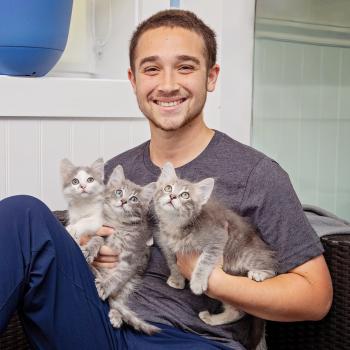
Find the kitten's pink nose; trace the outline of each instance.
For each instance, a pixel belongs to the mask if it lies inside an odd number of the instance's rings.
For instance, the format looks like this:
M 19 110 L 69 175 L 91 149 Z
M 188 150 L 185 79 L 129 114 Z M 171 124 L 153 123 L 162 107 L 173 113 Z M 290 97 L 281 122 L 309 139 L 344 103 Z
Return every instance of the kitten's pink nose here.
M 174 194 L 171 194 L 169 195 L 171 200 L 175 199 L 178 197 Z
M 81 188 L 84 189 L 86 188 L 86 185 L 80 185 Z
M 121 202 L 122 206 L 128 202 L 124 199 L 121 199 Z

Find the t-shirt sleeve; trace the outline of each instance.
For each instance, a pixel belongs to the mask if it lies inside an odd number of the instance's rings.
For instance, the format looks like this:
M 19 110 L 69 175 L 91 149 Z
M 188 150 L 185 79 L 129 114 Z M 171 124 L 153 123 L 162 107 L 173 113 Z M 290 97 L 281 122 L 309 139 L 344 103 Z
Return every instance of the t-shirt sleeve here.
M 277 163 L 266 157 L 260 160 L 249 175 L 241 205 L 241 212 L 243 216 L 249 217 L 250 221 L 257 227 L 264 241 L 268 244 L 276 251 L 279 263 L 279 273 L 284 273 L 323 253 L 323 248 L 319 238 L 311 226 L 304 213 L 301 205 L 287 174 Z

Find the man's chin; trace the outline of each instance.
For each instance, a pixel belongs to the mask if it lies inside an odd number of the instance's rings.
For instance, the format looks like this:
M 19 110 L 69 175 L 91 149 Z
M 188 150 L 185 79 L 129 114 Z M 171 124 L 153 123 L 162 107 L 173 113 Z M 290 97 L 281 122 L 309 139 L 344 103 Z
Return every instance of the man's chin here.
M 166 132 L 173 132 L 181 129 L 187 125 L 194 119 L 197 117 L 188 118 L 181 120 L 177 121 L 173 120 L 160 121 L 156 120 L 153 118 L 147 117 L 151 124 L 158 129 L 159 129 Z

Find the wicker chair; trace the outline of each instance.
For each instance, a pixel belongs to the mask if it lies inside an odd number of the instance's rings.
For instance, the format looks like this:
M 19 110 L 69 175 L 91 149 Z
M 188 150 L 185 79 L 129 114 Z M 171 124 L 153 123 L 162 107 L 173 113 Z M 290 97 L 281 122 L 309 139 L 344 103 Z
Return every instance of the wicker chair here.
M 289 323 L 267 322 L 267 341 L 269 350 L 350 350 L 350 235 L 331 235 L 325 236 L 321 239 L 325 249 L 325 257 L 329 267 L 332 276 L 334 291 L 334 298 L 332 307 L 329 313 L 323 320 L 315 322 L 297 322 Z M 0 350 L 30 350 L 31 348 L 24 333 L 22 326 L 17 314 L 15 314 L 11 320 L 4 334 L 0 336 Z M 66 221 L 64 212 L 60 211 L 54 213 L 64 225 Z

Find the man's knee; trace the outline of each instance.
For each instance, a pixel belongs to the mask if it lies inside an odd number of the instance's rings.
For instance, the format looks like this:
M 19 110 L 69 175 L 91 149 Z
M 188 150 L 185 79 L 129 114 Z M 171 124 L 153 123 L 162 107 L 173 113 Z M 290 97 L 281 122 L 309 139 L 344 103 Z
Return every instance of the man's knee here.
M 14 196 L 8 197 L 0 201 L 0 215 L 3 214 L 5 215 L 11 213 L 11 215 L 21 215 L 29 210 L 34 211 L 38 211 L 42 212 L 43 211 L 47 212 L 49 209 L 42 201 L 32 196 L 28 195 L 16 195 Z

